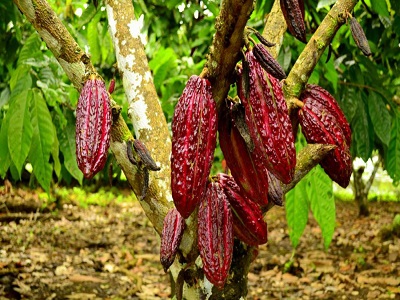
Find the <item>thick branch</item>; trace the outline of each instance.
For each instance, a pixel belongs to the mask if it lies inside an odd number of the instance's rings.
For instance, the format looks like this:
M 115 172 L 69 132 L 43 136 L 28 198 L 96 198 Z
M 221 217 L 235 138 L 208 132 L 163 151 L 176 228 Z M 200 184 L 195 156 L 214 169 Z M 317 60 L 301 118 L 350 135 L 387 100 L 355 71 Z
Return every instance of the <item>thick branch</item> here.
M 20 11 L 25 15 L 28 20 L 35 28 L 43 40 L 54 55 L 64 70 L 71 81 L 78 90 L 81 90 L 85 72 L 93 70 L 93 67 L 88 57 L 75 41 L 68 31 L 46 1 L 44 0 L 14 0 Z
M 359 0 L 338 0 L 326 16 L 314 34 L 311 38 L 295 63 L 283 85 L 285 95 L 287 99 L 299 97 L 312 72 L 324 51 L 331 42 L 336 33 L 342 24 L 344 24 L 346 20 L 346 13 L 352 10 L 358 1 Z
M 335 145 L 313 144 L 309 144 L 300 151 L 297 155 L 297 162 L 295 170 L 294 178 L 290 184 L 284 185 L 283 190 L 285 194 L 290 190 L 306 175 L 311 171 L 311 169 L 318 165 L 321 160 L 331 151 L 336 147 Z
M 253 0 L 247 0 L 243 1 L 235 0 L 226 0 L 221 3 L 220 13 L 216 20 L 215 26 L 216 30 L 215 34 L 206 66 L 208 70 L 207 77 L 212 82 L 214 100 L 219 104 L 226 97 L 233 79 L 233 72 L 237 63 L 241 58 L 241 49 L 243 45 L 243 30 L 253 10 Z
M 172 207 L 172 199 L 170 187 L 170 166 L 169 159 L 171 148 L 171 141 L 166 121 L 160 105 L 144 49 L 140 39 L 140 25 L 135 19 L 132 1 L 124 0 L 120 1 L 110 0 L 105 3 L 109 22 L 109 30 L 112 38 L 117 60 L 118 69 L 122 76 L 125 94 L 129 102 L 128 113 L 132 121 L 137 138 L 144 142 L 157 164 L 162 168 L 159 172 L 150 172 L 150 183 L 148 196 L 141 203 L 146 214 L 160 234 L 162 227 L 162 222 L 168 209 Z M 114 135 L 114 144 L 112 148 L 113 152 L 121 153 L 119 163 L 134 190 L 136 195 L 140 195 L 143 178 L 142 172 L 138 173 L 126 157 L 126 141 L 127 135 L 121 134 L 119 139 Z M 121 117 L 119 117 L 120 123 L 124 123 Z

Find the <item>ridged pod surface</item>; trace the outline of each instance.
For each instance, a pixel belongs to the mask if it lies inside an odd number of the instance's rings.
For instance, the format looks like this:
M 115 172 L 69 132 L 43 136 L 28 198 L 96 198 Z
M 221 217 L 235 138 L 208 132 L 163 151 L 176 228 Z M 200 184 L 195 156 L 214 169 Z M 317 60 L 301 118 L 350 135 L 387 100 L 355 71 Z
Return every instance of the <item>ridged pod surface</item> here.
M 233 249 L 233 238 L 232 215 L 227 198 L 221 185 L 217 182 L 210 182 L 207 186 L 207 192 L 200 204 L 198 212 L 198 246 L 203 265 L 204 272 L 208 280 L 218 288 L 222 289 L 227 279 L 232 259 Z
M 286 103 L 283 94 L 282 88 L 279 81 L 263 69 L 256 59 L 251 51 L 246 52 L 246 59 L 249 65 L 249 76 L 250 84 L 247 98 L 242 87 L 242 80 L 239 79 L 239 96 L 245 108 L 245 117 L 247 126 L 254 145 L 254 153 L 257 166 L 261 169 L 267 168 L 271 172 L 280 180 L 286 184 L 290 183 L 293 178 L 296 161 L 296 155 L 294 143 L 294 137 Z
M 313 84 L 307 84 L 305 89 L 301 95 L 300 99 L 305 103 L 310 102 L 311 104 L 317 102 L 328 109 L 330 114 L 338 121 L 344 133 L 347 145 L 350 149 L 351 141 L 351 129 L 349 124 L 343 112 L 337 102 L 331 94 L 320 86 Z
M 347 144 L 345 136 L 338 119 L 332 114 L 330 109 L 318 102 L 306 101 L 298 113 L 300 125 L 302 126 L 302 131 L 305 136 L 308 143 L 316 143 L 337 145 L 337 147 L 329 153 L 326 156 L 320 163 L 330 178 L 344 188 L 348 186 L 352 170 L 352 162 L 349 147 Z
M 304 0 L 280 0 L 281 9 L 283 13 L 289 32 L 297 39 L 304 43 L 307 43 L 306 36 L 306 32 L 304 18 Z
M 168 269 L 172 264 L 174 260 L 179 246 L 184 232 L 185 226 L 185 222 L 179 212 L 175 209 L 171 209 L 164 218 L 162 234 L 161 235 L 160 260 L 166 273 Z
M 252 50 L 255 57 L 264 69 L 271 75 L 280 80 L 284 79 L 287 77 L 283 69 L 279 64 L 277 60 L 268 52 L 262 44 L 258 44 L 254 46 L 253 50 Z
M 196 76 L 192 76 L 187 83 L 185 88 L 175 108 L 172 124 L 172 143 L 171 166 L 171 184 L 173 200 L 177 209 L 184 218 L 188 218 L 201 200 L 205 192 L 207 180 L 210 171 L 216 144 L 217 118 L 216 105 L 212 97 L 211 86 L 208 80 Z
M 372 53 L 367 39 L 363 29 L 356 19 L 353 16 L 350 20 L 350 27 L 353 38 L 357 46 L 362 52 L 365 56 L 370 56 Z
M 104 168 L 107 159 L 108 151 L 110 144 L 110 133 L 112 121 L 110 97 L 103 80 L 95 74 L 91 74 L 84 84 L 78 102 L 76 113 L 76 154 L 78 167 L 83 173 L 85 178 L 90 179 L 97 173 Z
M 232 113 L 232 109 L 236 109 L 237 113 L 241 113 L 243 108 L 239 105 L 234 108 L 232 102 L 227 102 L 226 105 L 222 104 L 218 127 L 220 146 L 227 164 L 233 177 L 239 186 L 243 194 L 253 201 L 261 205 L 268 205 L 268 199 L 267 195 L 268 187 L 268 179 L 262 171 L 258 169 L 252 157 L 252 153 L 248 148 L 235 123 Z
M 249 245 L 254 246 L 265 244 L 268 240 L 267 224 L 264 222 L 262 212 L 260 206 L 256 203 L 241 195 L 241 190 L 232 177 L 222 173 L 217 176 L 218 180 L 224 191 L 230 204 L 232 210 L 234 235 L 242 241 Z

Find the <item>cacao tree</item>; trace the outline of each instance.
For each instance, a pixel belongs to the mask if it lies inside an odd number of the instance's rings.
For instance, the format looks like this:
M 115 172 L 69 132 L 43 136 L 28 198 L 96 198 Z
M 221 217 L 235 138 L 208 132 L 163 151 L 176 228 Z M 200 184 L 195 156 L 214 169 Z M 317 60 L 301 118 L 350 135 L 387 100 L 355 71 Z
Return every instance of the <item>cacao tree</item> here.
M 326 248 L 332 239 L 335 214 L 331 177 L 348 171 L 348 147 L 351 143 L 351 154 L 367 160 L 375 148 L 381 152 L 386 170 L 396 183 L 400 177 L 400 116 L 398 104 L 398 53 L 391 53 L 381 44 L 392 43 L 398 48 L 399 17 L 393 13 L 399 7 L 395 1 L 359 1 L 354 0 L 320 1 L 317 6 L 307 2 L 305 15 L 300 1 L 257 1 L 255 11 L 253 1 L 222 0 L 219 6 L 210 1 L 183 3 L 171 0 L 167 3 L 119 1 L 112 0 L 75 7 L 70 4 L 51 7 L 45 0 L 15 0 L 11 3 L 2 4 L 4 19 L 2 31 L 10 51 L 3 53 L 2 70 L 8 83 L 1 87 L 0 176 L 21 179 L 28 162 L 32 167 L 32 177 L 49 193 L 53 174 L 59 179 L 83 181 L 83 176 L 76 163 L 74 110 L 88 74 L 97 73 L 95 66 L 101 66 L 104 78 L 118 77 L 117 92 L 112 94 L 110 148 L 113 156 L 141 202 L 144 211 L 158 233 L 172 237 L 174 244 L 170 251 L 177 252 L 177 258 L 162 256 L 163 267 L 171 272 L 177 298 L 238 299 L 247 293 L 246 280 L 249 266 L 254 257 L 254 244 L 266 241 L 262 222 L 249 233 L 263 232 L 246 243 L 227 238 L 228 227 L 211 232 L 223 236 L 220 259 L 213 264 L 211 237 L 200 230 L 198 238 L 197 215 L 203 228 L 210 219 L 226 224 L 248 209 L 237 195 L 230 203 L 228 195 L 244 193 L 221 175 L 210 182 L 206 192 L 196 192 L 202 202 L 180 210 L 187 213 L 184 226 L 180 217 L 164 219 L 177 203 L 172 178 L 180 169 L 178 164 L 171 177 L 170 159 L 172 146 L 168 124 L 173 120 L 173 109 L 189 76 L 198 74 L 204 90 L 208 87 L 214 102 L 207 102 L 203 111 L 214 105 L 221 114 L 228 95 L 232 98 L 238 95 L 243 103 L 252 96 L 251 83 L 259 79 L 253 74 L 255 59 L 250 52 L 253 32 L 259 41 L 265 40 L 271 57 L 261 56 L 265 63 L 271 62 L 275 71 L 278 66 L 274 58 L 283 64 L 282 82 L 270 78 L 268 84 L 274 95 L 277 116 L 285 106 L 291 122 L 283 122 L 279 127 L 293 126 L 293 141 L 296 136 L 296 166 L 292 157 L 284 168 L 270 168 L 276 163 L 256 164 L 255 172 L 265 168 L 278 177 L 277 193 L 287 194 L 285 206 L 292 243 L 296 246 L 307 222 L 309 206 L 320 224 Z M 330 142 L 324 138 L 312 140 L 314 132 L 296 130 L 299 122 L 303 130 L 316 108 L 301 96 L 308 83 L 317 84 L 332 92 L 352 127 L 351 142 L 343 129 L 329 129 Z M 134 141 L 142 141 L 159 170 L 151 173 L 136 148 L 133 154 Z M 257 147 L 262 130 L 251 130 L 258 126 L 246 121 L 253 146 Z M 365 51 L 366 41 L 360 34 L 360 28 L 366 32 L 373 59 L 364 57 L 359 48 Z M 261 206 L 266 218 L 272 205 L 283 204 L 268 194 L 267 205 Z M 141 15 L 149 20 L 144 27 L 148 42 L 146 50 L 142 44 Z M 350 27 L 354 16 L 361 24 L 353 42 Z M 215 23 L 215 28 L 201 31 L 197 19 Z M 180 39 L 196 39 L 196 44 L 185 43 L 186 49 L 173 37 L 181 32 Z M 78 7 L 83 13 L 74 27 L 69 23 Z M 190 130 L 185 136 L 190 136 L 193 121 L 187 121 L 175 130 Z M 37 32 L 25 37 L 21 35 L 31 24 Z M 178 65 L 179 55 L 185 51 L 190 58 Z M 212 154 L 213 148 L 204 141 L 199 144 Z M 160 26 L 160 20 L 168 20 L 172 26 L 165 28 Z M 335 164 L 322 162 L 331 155 L 336 159 Z M 167 230 L 171 223 L 177 224 L 178 231 Z M 237 91 L 230 86 L 240 77 Z M 179 71 L 181 76 L 171 78 L 171 71 Z M 254 152 L 256 157 L 264 157 L 267 152 Z M 208 250 L 198 246 L 198 241 L 209 246 Z M 274 145 L 285 144 L 275 136 Z M 333 133 L 339 132 L 341 141 L 336 141 Z M 165 40 L 164 45 L 157 44 L 157 37 Z M 336 110 L 320 105 L 331 114 Z M 345 168 L 334 169 L 346 160 Z M 257 209 L 250 209 L 257 221 Z M 89 45 L 88 53 L 82 49 L 83 45 Z M 342 186 L 348 185 L 348 173 Z M 19 40 L 24 40 L 24 46 L 18 47 Z M 225 198 L 215 204 L 216 197 Z M 362 76 L 366 70 L 371 77 Z M 198 185 L 204 189 L 204 180 Z M 238 233 L 249 228 L 245 225 Z M 246 144 L 243 151 L 252 147 Z

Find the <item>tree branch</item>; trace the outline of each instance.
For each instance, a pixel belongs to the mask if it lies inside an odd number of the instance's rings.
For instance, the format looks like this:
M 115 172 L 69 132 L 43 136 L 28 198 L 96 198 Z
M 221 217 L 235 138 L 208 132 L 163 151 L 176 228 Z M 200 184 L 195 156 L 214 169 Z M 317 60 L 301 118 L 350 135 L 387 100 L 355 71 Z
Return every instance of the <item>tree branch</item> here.
M 83 86 L 83 79 L 86 72 L 89 72 L 95 70 L 88 57 L 75 41 L 56 14 L 45 0 L 13 0 L 20 10 L 34 27 L 60 64 L 69 78 L 79 92 Z
M 365 194 L 369 194 L 368 193 L 372 185 L 379 167 L 379 166 L 381 162 L 381 157 L 378 153 L 378 158 L 377 160 L 374 164 L 373 171 L 370 177 L 366 183 L 365 186 L 365 191 L 364 189 Z
M 303 90 L 312 72 L 326 48 L 330 43 L 338 30 L 346 21 L 346 13 L 351 11 L 359 0 L 338 0 L 329 12 L 325 17 L 316 31 L 307 44 L 295 63 L 288 76 L 284 82 L 283 87 L 286 98 L 290 102 L 290 98 L 298 98 Z M 289 107 L 289 111 L 291 111 L 293 107 Z
M 219 104 L 225 99 L 228 93 L 230 86 L 233 81 L 233 72 L 237 63 L 241 58 L 241 53 L 240 51 L 243 46 L 243 32 L 247 22 L 253 10 L 253 0 L 226 0 L 221 2 L 220 12 L 215 24 L 216 31 L 206 64 L 207 72 L 207 77 L 212 84 L 212 88 L 214 100 Z
M 134 9 L 131 1 L 125 0 L 120 1 L 114 0 L 107 0 L 106 8 L 109 24 L 109 31 L 112 38 L 117 60 L 118 69 L 122 77 L 125 94 L 129 103 L 128 113 L 134 126 L 136 137 L 145 143 L 156 163 L 161 167 L 160 171 L 150 173 L 149 195 L 141 203 L 146 215 L 153 224 L 160 234 L 163 226 L 163 220 L 168 209 L 172 207 L 172 197 L 170 187 L 170 164 L 169 160 L 171 148 L 170 136 L 165 118 L 155 89 L 144 48 L 140 38 L 140 24 L 135 20 Z M 126 141 L 129 137 L 126 127 L 125 134 L 119 134 L 117 139 L 114 133 L 112 149 L 114 153 L 120 153 L 119 163 L 130 183 L 136 195 L 140 195 L 143 181 L 143 174 L 133 167 L 126 155 Z M 118 124 L 125 123 L 120 116 Z

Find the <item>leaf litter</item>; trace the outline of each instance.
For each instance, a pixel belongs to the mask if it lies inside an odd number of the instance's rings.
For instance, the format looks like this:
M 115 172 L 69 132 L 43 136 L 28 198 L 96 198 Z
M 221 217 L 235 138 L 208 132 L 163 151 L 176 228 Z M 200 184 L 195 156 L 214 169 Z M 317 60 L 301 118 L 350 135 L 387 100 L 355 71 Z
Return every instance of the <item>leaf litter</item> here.
M 163 299 L 171 298 L 169 275 L 165 274 L 159 261 L 159 238 L 144 214 L 138 202 L 111 203 L 104 207 L 92 205 L 85 208 L 72 204 L 63 204 L 58 211 L 39 210 L 15 213 L 6 208 L 4 203 L 24 197 L 30 201 L 39 201 L 36 192 L 19 189 L 9 190 L 0 190 L 0 217 L 1 221 L 0 240 L 0 299 Z M 358 210 L 354 202 L 337 202 L 337 222 L 334 237 L 328 251 L 324 250 L 321 232 L 315 220 L 311 217 L 299 244 L 294 254 L 290 243 L 284 209 L 275 207 L 267 213 L 269 244 L 260 246 L 258 258 L 252 263 L 249 275 L 248 299 L 400 299 L 400 240 L 398 236 L 388 234 L 385 230 L 400 211 L 400 203 L 376 202 L 369 203 L 371 214 L 370 218 L 357 218 Z

